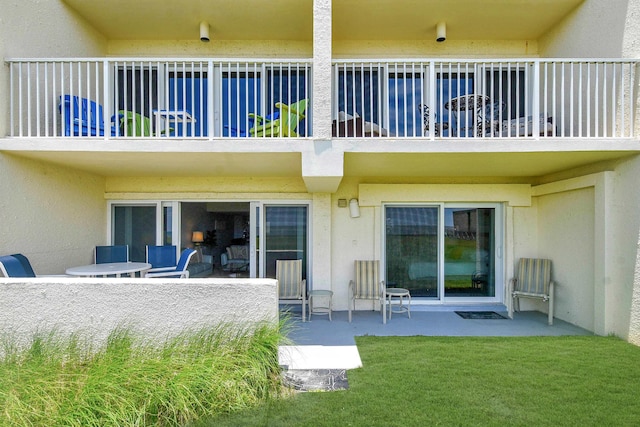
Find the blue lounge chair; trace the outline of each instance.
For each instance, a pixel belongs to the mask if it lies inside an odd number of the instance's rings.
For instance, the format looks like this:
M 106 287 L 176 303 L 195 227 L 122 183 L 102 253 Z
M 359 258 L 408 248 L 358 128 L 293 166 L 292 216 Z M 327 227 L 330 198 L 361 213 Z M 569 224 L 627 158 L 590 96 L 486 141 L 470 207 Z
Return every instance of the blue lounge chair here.
M 151 278 L 155 277 L 184 278 L 189 278 L 189 272 L 187 269 L 189 263 L 191 259 L 197 252 L 193 249 L 188 248 L 182 251 L 179 261 L 177 265 L 172 269 L 167 271 L 161 272 L 147 272 L 144 277 Z
M 61 113 L 65 136 L 104 136 L 104 115 L 103 106 L 90 99 L 68 94 L 60 97 L 59 111 Z M 115 129 L 113 126 L 111 130 L 111 135 L 115 137 Z M 64 112 L 62 109 L 64 105 Z

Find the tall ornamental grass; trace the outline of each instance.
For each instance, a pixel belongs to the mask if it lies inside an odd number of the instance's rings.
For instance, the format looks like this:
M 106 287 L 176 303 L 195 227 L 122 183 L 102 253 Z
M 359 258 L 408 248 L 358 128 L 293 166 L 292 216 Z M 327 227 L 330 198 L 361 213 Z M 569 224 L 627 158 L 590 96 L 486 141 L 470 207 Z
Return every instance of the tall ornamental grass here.
M 63 338 L 57 333 L 36 334 L 27 348 L 20 348 L 14 339 L 4 338 L 0 368 L 0 425 L 21 426 L 181 426 L 204 417 L 209 417 L 255 406 L 282 393 L 278 362 L 278 345 L 282 342 L 284 322 L 279 325 L 262 325 L 256 328 L 241 328 L 225 325 L 215 328 L 186 332 L 159 345 L 155 342 L 138 338 L 130 328 L 119 328 L 112 332 L 102 347 L 93 349 L 77 336 Z

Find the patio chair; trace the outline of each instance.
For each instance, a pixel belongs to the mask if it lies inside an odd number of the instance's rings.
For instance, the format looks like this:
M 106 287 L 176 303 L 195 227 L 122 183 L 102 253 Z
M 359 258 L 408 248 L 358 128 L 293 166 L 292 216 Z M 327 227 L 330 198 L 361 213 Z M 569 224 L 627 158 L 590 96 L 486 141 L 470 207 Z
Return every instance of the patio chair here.
M 39 277 L 35 273 L 27 257 L 21 254 L 11 254 L 13 255 L 0 256 L 0 272 L 6 277 L 18 278 L 21 277 Z M 66 275 L 47 275 L 42 277 L 66 277 Z
M 176 246 L 172 245 L 155 246 L 147 245 L 146 248 L 146 262 L 151 264 L 152 268 L 147 272 L 159 272 L 171 270 L 174 270 L 177 264 L 176 259 Z
M 355 301 L 359 299 L 378 301 L 384 325 L 386 323 L 386 312 L 385 308 L 386 294 L 384 281 L 379 280 L 379 260 L 355 260 L 355 280 L 349 281 L 349 295 L 348 312 L 349 322 L 352 322 L 352 310 L 355 310 Z
M 92 100 L 73 95 L 67 94 L 60 97 L 60 103 L 58 108 L 62 116 L 61 121 L 64 128 L 64 136 L 104 136 L 104 112 L 103 106 Z M 112 127 L 110 135 L 115 136 L 115 128 Z
M 94 256 L 95 264 L 125 262 L 129 262 L 129 249 L 128 245 L 112 245 L 110 246 L 96 246 L 95 249 Z
M 276 260 L 276 279 L 278 282 L 278 290 L 279 300 L 300 300 L 302 305 L 302 321 L 304 322 L 306 318 L 306 303 L 307 299 L 306 290 L 306 281 L 302 277 L 302 260 Z
M 249 117 L 255 119 L 256 125 L 250 129 L 250 135 L 257 137 L 298 137 L 296 130 L 299 122 L 305 118 L 305 113 L 307 106 L 307 98 L 292 104 L 287 105 L 280 102 L 275 105 L 280 111 L 280 115 L 278 119 L 273 120 L 269 120 L 265 117 L 250 113 Z
M 229 125 L 224 125 L 225 132 L 225 136 L 234 137 L 248 137 L 247 133 L 245 129 L 233 127 Z M 273 113 L 265 116 L 266 121 L 271 121 L 279 119 L 279 111 L 274 111 Z M 251 114 L 248 120 L 248 128 L 250 129 L 254 127 L 255 121 L 255 115 Z
M 118 136 L 153 136 L 152 127 L 150 118 L 135 112 L 124 110 L 119 110 L 117 115 L 111 118 L 111 122 L 116 122 L 116 117 L 118 122 L 118 129 L 117 130 Z
M 0 256 L 0 269 L 5 277 L 37 277 L 28 259 L 23 254 L 11 254 L 13 255 Z
M 516 311 L 520 311 L 519 302 L 519 298 L 529 298 L 541 300 L 548 303 L 548 324 L 553 325 L 554 301 L 554 283 L 551 279 L 551 260 L 545 259 L 539 259 L 523 258 L 519 260 L 516 276 L 509 281 L 508 294 L 512 300 L 509 306 L 509 317 L 513 319 L 514 306 Z
M 187 268 L 190 261 L 192 257 L 196 254 L 196 250 L 189 248 L 183 250 L 179 259 L 177 265 L 170 270 L 159 272 L 147 272 L 145 275 L 146 278 L 158 278 L 162 277 L 171 278 L 189 278 L 189 272 Z

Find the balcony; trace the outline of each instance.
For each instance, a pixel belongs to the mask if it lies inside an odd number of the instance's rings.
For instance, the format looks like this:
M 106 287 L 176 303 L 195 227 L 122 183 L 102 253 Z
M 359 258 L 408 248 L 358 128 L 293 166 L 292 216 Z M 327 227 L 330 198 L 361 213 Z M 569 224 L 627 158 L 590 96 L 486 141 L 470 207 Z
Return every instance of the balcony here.
M 629 60 L 578 60 L 525 59 L 517 60 L 333 61 L 333 137 L 436 140 L 479 138 L 488 139 L 526 139 L 565 138 L 623 139 L 635 137 L 636 72 L 637 62 Z M 130 138 L 227 139 L 279 136 L 313 137 L 311 78 L 312 60 L 204 60 L 128 59 L 43 60 L 10 60 L 10 138 L 93 138 L 103 140 Z M 293 133 L 287 135 L 258 131 L 262 120 L 276 120 L 287 106 L 302 100 L 308 100 Z
M 421 138 L 435 139 L 476 138 L 504 139 L 509 138 L 631 138 L 635 137 L 636 61 L 610 60 L 552 60 L 525 59 L 513 60 L 349 61 L 334 61 L 334 86 L 333 111 L 338 120 L 334 124 L 333 130 L 336 137 Z
M 208 60 L 93 59 L 89 60 L 8 60 L 10 67 L 10 136 L 36 138 L 96 138 L 100 139 L 143 138 L 165 138 L 198 139 L 285 136 L 311 136 L 311 123 L 309 110 L 297 112 L 298 121 L 287 128 L 285 132 L 271 131 L 265 123 L 279 118 L 283 111 L 298 101 L 310 100 L 311 60 L 291 61 L 220 61 Z

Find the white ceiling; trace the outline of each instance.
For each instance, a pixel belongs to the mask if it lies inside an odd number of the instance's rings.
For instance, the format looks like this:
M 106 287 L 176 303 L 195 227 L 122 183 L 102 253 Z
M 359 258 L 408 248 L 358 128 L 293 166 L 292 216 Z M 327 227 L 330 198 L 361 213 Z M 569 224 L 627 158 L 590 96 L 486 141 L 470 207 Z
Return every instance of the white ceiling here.
M 109 40 L 191 40 L 199 37 L 199 22 L 206 21 L 210 24 L 212 38 L 223 40 L 287 40 L 310 41 L 313 37 L 313 0 L 80 0 L 63 0 Z M 446 21 L 448 39 L 469 40 L 537 40 L 584 0 L 334 0 L 332 6 L 333 22 L 332 35 L 335 40 L 419 40 L 432 35 L 437 22 Z

